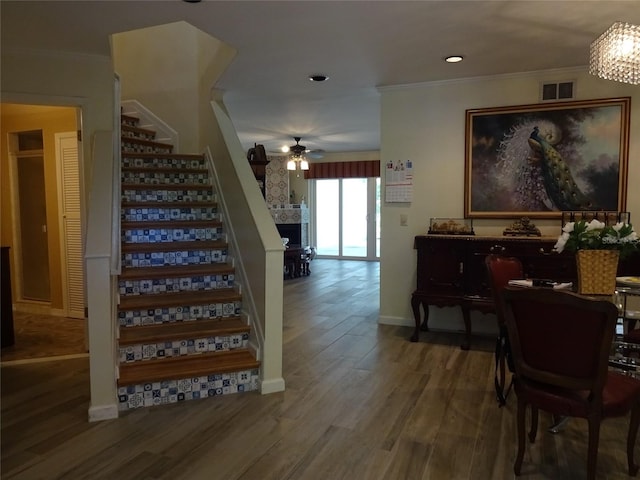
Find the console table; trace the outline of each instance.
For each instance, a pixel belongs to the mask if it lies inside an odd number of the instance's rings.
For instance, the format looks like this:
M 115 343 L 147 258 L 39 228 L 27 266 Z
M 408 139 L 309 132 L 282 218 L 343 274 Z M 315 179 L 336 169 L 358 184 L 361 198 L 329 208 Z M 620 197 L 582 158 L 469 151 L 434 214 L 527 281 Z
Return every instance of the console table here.
M 415 331 L 409 339 L 414 342 L 419 341 L 419 330 L 428 331 L 429 307 L 461 307 L 465 328 L 465 340 L 461 348 L 467 350 L 471 345 L 471 326 L 470 311 L 475 310 L 484 313 L 495 313 L 494 306 L 484 260 L 488 254 L 499 254 L 516 257 L 521 260 L 527 278 L 547 278 L 559 281 L 576 281 L 575 255 L 566 251 L 561 254 L 551 251 L 557 240 L 557 237 L 500 237 L 461 235 L 432 235 L 415 236 L 414 247 L 417 251 L 417 286 L 411 297 L 411 304 L 415 321 Z M 635 254 L 619 263 L 618 276 L 638 275 L 640 271 L 640 254 Z M 424 320 L 421 319 L 420 305 L 424 313 Z

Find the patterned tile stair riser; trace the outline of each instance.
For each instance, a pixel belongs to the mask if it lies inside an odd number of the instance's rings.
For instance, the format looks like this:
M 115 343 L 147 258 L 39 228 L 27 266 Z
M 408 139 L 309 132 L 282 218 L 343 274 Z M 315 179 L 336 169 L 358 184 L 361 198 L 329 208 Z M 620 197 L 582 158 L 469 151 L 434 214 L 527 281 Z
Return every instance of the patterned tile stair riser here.
M 164 148 L 152 145 L 146 145 L 138 143 L 138 142 L 123 138 L 122 141 L 122 151 L 126 153 L 134 153 L 157 154 L 170 154 L 172 149 L 169 147 Z
M 183 401 L 244 392 L 254 391 L 258 390 L 258 369 L 253 369 L 225 374 L 219 374 L 182 379 L 123 386 L 118 389 L 119 410 L 121 411 L 138 408 L 177 403 Z
M 190 184 L 188 185 L 198 184 L 205 185 L 209 183 L 208 176 L 206 173 L 190 173 L 166 172 L 152 173 L 148 172 L 138 173 L 127 171 L 122 172 L 123 183 L 130 184 L 146 184 L 151 185 L 174 184 Z
M 125 244 L 146 243 L 164 243 L 189 241 L 194 242 L 193 249 L 176 251 L 176 256 L 180 256 L 188 258 L 192 256 L 200 256 L 199 252 L 200 248 L 195 242 L 200 241 L 211 241 L 226 240 L 222 227 L 215 228 L 145 228 L 127 229 L 123 231 L 123 241 Z M 220 251 L 220 255 L 226 255 L 226 249 Z M 184 260 L 178 263 L 183 264 Z M 189 255 L 190 251 L 192 255 Z
M 155 135 L 146 133 L 142 131 L 123 129 L 122 132 L 122 136 L 127 138 L 144 140 L 149 141 L 154 141 Z
M 127 280 L 120 280 L 118 286 L 120 295 L 160 294 L 161 293 L 185 291 L 199 291 L 215 289 L 225 289 L 234 288 L 235 275 L 231 274 L 223 274 L 219 275 L 207 275 L 186 277 Z
M 208 207 L 196 208 L 190 207 L 184 208 L 177 206 L 172 207 L 146 208 L 136 207 L 138 208 L 129 207 L 124 207 L 122 210 L 121 220 L 127 222 L 157 221 L 174 220 L 219 220 L 216 207 Z
M 119 358 L 121 363 L 128 363 L 137 361 L 197 354 L 207 352 L 218 352 L 229 351 L 240 348 L 246 348 L 248 344 L 248 333 L 241 333 L 243 334 L 190 339 L 128 346 L 119 348 Z
M 137 326 L 187 321 L 197 321 L 198 319 L 219 318 L 241 315 L 241 302 L 231 302 L 212 304 L 170 307 L 166 307 L 151 309 L 119 311 L 119 324 L 124 327 Z
M 241 288 L 236 282 L 232 259 L 228 255 L 226 235 L 204 159 L 201 155 L 172 154 L 173 146 L 155 142 L 155 132 L 138 127 L 136 118 L 123 116 L 122 161 L 122 273 L 118 282 L 120 341 L 118 349 L 120 369 L 118 396 L 120 411 L 207 397 L 257 390 L 259 382 L 259 364 L 248 350 L 250 329 L 242 315 Z
M 207 172 L 206 166 L 203 160 L 199 158 L 195 159 L 189 158 L 186 156 L 176 158 L 160 157 L 145 157 L 133 155 L 124 155 L 122 161 L 122 168 L 129 168 L 133 167 L 140 168 L 156 168 L 177 169 L 202 170 Z
M 150 202 L 213 202 L 215 198 L 212 189 L 199 189 L 169 190 L 135 189 L 128 185 L 125 185 L 122 192 L 124 202 L 141 202 L 145 201 Z

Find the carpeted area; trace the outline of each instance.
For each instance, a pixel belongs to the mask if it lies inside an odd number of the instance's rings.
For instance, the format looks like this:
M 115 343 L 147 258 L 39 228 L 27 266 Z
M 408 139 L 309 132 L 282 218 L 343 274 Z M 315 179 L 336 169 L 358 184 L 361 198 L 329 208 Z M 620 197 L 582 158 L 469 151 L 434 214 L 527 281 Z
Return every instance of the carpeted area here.
M 14 345 L 2 348 L 0 358 L 3 363 L 7 362 L 86 354 L 85 340 L 86 320 L 37 314 L 13 312 L 15 339 Z

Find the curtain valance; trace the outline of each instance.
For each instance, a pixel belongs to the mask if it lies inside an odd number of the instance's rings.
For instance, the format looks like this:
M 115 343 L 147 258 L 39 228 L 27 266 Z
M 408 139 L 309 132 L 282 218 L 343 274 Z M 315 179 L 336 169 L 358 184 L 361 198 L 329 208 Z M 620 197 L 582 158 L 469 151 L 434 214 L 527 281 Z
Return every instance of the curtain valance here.
M 380 176 L 380 160 L 374 160 L 372 161 L 358 161 L 338 162 L 310 163 L 310 169 L 304 173 L 305 179 L 326 179 L 349 178 L 367 178 Z

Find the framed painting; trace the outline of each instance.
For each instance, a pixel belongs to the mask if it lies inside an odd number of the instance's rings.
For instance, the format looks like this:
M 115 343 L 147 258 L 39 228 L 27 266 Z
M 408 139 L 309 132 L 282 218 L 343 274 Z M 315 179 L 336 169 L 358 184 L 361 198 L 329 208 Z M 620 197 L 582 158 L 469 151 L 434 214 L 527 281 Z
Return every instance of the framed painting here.
M 562 211 L 596 210 L 623 211 L 626 207 L 627 170 L 629 134 L 630 97 L 579 101 L 466 110 L 464 214 L 466 218 L 515 218 L 524 216 L 538 218 L 560 218 Z

